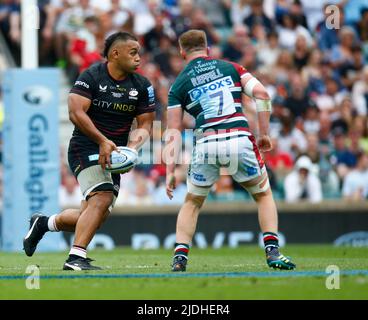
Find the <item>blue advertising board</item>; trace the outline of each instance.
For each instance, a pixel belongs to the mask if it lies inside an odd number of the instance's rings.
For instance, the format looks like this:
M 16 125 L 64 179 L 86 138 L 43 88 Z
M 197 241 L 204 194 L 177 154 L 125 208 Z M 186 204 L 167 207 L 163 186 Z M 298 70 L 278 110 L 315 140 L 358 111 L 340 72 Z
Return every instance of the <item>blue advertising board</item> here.
M 60 162 L 58 133 L 59 127 L 59 81 L 60 77 L 59 70 L 54 68 L 42 68 L 32 70 L 10 69 L 5 72 L 3 86 L 5 113 L 3 132 L 3 178 L 4 188 L 2 223 L 2 250 L 7 251 L 20 251 L 23 247 L 22 241 L 29 228 L 29 219 L 34 212 L 41 212 L 47 215 L 55 214 L 60 211 L 58 200 L 58 190 L 60 183 Z M 40 243 L 38 249 L 44 251 L 53 251 L 65 249 L 65 242 L 60 233 L 48 232 Z

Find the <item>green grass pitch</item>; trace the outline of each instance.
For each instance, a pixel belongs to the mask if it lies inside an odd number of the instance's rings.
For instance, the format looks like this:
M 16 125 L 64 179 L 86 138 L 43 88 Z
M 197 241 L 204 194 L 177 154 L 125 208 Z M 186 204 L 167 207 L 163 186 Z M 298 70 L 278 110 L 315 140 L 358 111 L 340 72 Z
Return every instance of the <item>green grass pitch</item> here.
M 281 251 L 286 255 L 292 257 L 297 266 L 296 271 L 283 271 L 270 269 L 266 264 L 263 250 L 257 246 L 245 245 L 238 248 L 206 249 L 191 248 L 187 273 L 171 273 L 170 268 L 173 250 L 142 250 L 136 251 L 123 247 L 111 251 L 99 250 L 89 251 L 89 257 L 95 259 L 94 264 L 103 267 L 103 271 L 85 272 L 73 272 L 60 270 L 68 253 L 36 253 L 30 258 L 21 253 L 0 253 L 0 299 L 85 299 L 162 300 L 195 299 L 215 300 L 294 299 L 368 299 L 368 248 L 335 247 L 323 245 L 289 245 Z M 38 265 L 40 272 L 40 288 L 32 290 L 26 289 L 27 265 Z M 339 289 L 326 289 L 326 280 L 328 276 L 325 269 L 330 265 L 337 265 L 340 271 Z M 353 275 L 353 270 L 361 270 Z

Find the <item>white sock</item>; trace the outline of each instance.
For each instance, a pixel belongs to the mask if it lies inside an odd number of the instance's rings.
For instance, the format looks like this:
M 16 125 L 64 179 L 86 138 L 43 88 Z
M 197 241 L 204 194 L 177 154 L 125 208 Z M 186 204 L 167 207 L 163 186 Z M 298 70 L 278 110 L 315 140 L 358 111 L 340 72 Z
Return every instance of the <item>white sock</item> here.
M 57 215 L 55 214 L 51 216 L 48 219 L 48 227 L 49 231 L 54 232 L 58 232 L 59 230 L 57 229 L 56 222 L 55 220 Z
M 71 251 L 70 249 L 69 255 L 75 255 L 81 257 L 85 259 L 87 256 L 87 251 L 84 249 L 80 247 L 74 246 L 72 246 Z

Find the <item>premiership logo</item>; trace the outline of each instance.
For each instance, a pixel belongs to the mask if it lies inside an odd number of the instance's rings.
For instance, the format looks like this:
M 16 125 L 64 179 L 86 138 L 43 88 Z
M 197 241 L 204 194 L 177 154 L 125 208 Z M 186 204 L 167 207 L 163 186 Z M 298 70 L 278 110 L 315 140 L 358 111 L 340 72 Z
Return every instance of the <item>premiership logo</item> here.
M 47 105 L 51 101 L 53 96 L 52 93 L 47 87 L 43 86 L 31 86 L 26 89 L 22 96 L 25 101 L 29 104 L 33 106 L 42 106 Z

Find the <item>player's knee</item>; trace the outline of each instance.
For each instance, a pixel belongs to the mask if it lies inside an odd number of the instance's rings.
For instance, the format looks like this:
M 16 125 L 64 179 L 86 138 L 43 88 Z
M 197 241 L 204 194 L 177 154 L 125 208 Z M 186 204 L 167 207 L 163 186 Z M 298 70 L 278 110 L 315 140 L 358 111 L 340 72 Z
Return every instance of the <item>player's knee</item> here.
M 242 185 L 254 199 L 256 201 L 257 201 L 268 195 L 272 194 L 270 187 L 268 176 L 264 174 L 253 183 L 252 181 L 244 183 Z
M 269 188 L 265 191 L 264 191 L 256 193 L 251 194 L 253 198 L 256 202 L 258 202 L 266 197 L 270 196 L 271 195 L 272 195 L 271 189 Z
M 205 196 L 201 196 L 190 193 L 187 193 L 185 201 L 188 202 L 192 203 L 191 204 L 199 209 L 202 207 L 206 198 Z
M 113 202 L 113 193 L 111 192 L 96 192 L 88 198 L 88 205 L 89 207 L 93 207 L 96 211 L 101 212 L 105 216 L 105 212 L 109 210 L 109 208 Z

